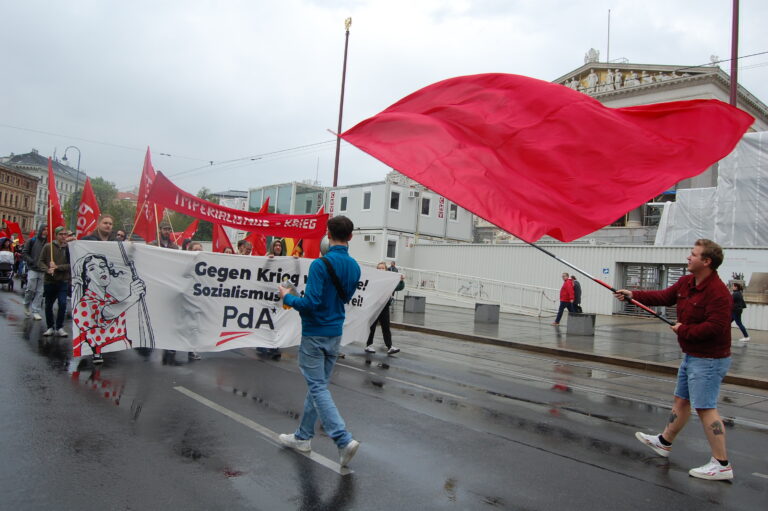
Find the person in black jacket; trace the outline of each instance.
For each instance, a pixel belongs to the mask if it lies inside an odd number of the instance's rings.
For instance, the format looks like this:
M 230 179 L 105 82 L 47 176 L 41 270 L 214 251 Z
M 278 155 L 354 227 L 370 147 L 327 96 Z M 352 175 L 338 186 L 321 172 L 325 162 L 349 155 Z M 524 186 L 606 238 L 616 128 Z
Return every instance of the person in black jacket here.
M 400 352 L 400 349 L 392 345 L 392 338 L 390 324 L 389 302 L 382 310 L 378 317 L 371 326 L 369 336 L 366 344 L 365 351 L 374 354 L 375 350 L 372 345 L 377 323 L 381 325 L 381 329 L 385 344 L 388 350 L 387 353 L 391 355 Z M 404 281 L 405 276 L 401 274 L 401 279 L 396 288 L 395 292 L 403 289 L 405 284 Z M 386 263 L 380 262 L 377 266 L 377 270 L 388 271 Z
M 48 231 L 46 224 L 41 224 L 38 228 L 36 236 L 25 243 L 22 256 L 27 267 L 27 283 L 23 299 L 25 314 L 28 316 L 32 315 L 35 320 L 42 320 L 41 312 L 43 296 L 43 282 L 44 272 L 38 268 L 38 262 L 40 254 L 43 248 L 47 244 Z
M 575 275 L 571 275 L 574 291 L 574 299 L 573 303 L 574 311 L 578 313 L 582 312 L 581 304 L 581 300 L 582 292 L 580 284 L 577 280 L 577 278 Z
M 110 214 L 104 214 L 99 217 L 96 229 L 82 238 L 82 240 L 89 241 L 115 241 L 116 237 L 113 231 L 114 219 Z
M 742 313 L 746 306 L 742 293 L 743 289 L 742 284 L 734 282 L 732 285 L 733 308 L 732 309 L 732 319 L 741 331 L 744 337 L 738 340 L 743 344 L 746 344 L 750 339 L 748 332 L 744 326 L 741 319 Z

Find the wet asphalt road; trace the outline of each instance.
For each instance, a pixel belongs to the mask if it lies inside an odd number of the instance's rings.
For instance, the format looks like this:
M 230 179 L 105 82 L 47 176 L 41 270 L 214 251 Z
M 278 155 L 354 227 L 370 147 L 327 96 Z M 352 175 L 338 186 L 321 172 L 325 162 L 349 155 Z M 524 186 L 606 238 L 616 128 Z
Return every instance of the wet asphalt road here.
M 768 498 L 768 392 L 731 386 L 723 388 L 721 412 L 732 419 L 726 432 L 736 477 L 733 483 L 701 481 L 688 476 L 687 470 L 708 461 L 708 449 L 699 422 L 694 418 L 676 443 L 671 459 L 658 458 L 635 440 L 634 431 L 655 432 L 665 424 L 673 383 L 670 378 L 608 366 L 525 354 L 512 350 L 395 330 L 395 343 L 404 350 L 399 356 L 365 355 L 359 343 L 344 348 L 349 355 L 339 362 L 331 390 L 352 434 L 363 443 L 346 476 L 338 473 L 337 450 L 322 433 L 312 443 L 315 460 L 278 447 L 270 435 L 295 430 L 306 390 L 291 349 L 278 361 L 261 358 L 251 349 L 203 355 L 203 361 L 189 362 L 179 352 L 176 365 L 163 364 L 161 351 L 144 356 L 135 350 L 106 355 L 103 367 L 95 370 L 88 360 L 72 360 L 68 339 L 42 338 L 43 324 L 23 317 L 20 295 L 0 291 L 0 345 L 0 450 L 3 462 L 0 471 L 3 509 L 329 509 L 716 509 L 764 509 Z

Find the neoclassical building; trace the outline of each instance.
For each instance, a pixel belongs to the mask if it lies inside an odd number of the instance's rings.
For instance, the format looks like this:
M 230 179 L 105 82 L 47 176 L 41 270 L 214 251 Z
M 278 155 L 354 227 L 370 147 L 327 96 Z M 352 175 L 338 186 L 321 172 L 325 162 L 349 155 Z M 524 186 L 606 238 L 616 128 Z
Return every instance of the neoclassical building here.
M 25 236 L 32 230 L 37 228 L 34 222 L 35 208 L 35 200 L 38 183 L 38 179 L 18 170 L 6 165 L 0 164 L 0 229 L 2 229 L 6 220 L 18 223 Z

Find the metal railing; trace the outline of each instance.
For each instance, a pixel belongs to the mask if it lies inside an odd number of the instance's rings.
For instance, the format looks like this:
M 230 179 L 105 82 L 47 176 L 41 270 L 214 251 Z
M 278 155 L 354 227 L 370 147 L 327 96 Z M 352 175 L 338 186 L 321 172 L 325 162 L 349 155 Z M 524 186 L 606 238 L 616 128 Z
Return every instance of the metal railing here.
M 559 293 L 558 289 L 509 282 L 445 272 L 399 267 L 399 271 L 406 276 L 406 291 L 419 291 L 438 295 L 468 304 L 480 303 L 499 304 L 502 311 L 540 317 L 545 314 L 549 315 L 557 310 Z M 376 267 L 374 263 L 360 262 L 366 266 Z

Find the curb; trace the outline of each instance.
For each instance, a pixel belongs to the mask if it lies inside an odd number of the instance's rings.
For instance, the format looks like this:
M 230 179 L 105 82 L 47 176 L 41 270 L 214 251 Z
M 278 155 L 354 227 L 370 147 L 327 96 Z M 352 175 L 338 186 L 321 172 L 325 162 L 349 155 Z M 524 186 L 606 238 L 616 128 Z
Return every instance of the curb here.
M 505 347 L 536 353 L 552 355 L 565 356 L 576 359 L 596 362 L 649 371 L 667 375 L 676 375 L 678 370 L 678 364 L 673 365 L 624 357 L 603 355 L 570 349 L 533 345 L 520 342 L 447 331 L 416 325 L 392 322 L 391 327 L 403 330 L 424 333 L 461 340 Z M 723 383 L 732 384 L 768 390 L 768 379 L 750 377 L 728 374 L 723 378 Z

